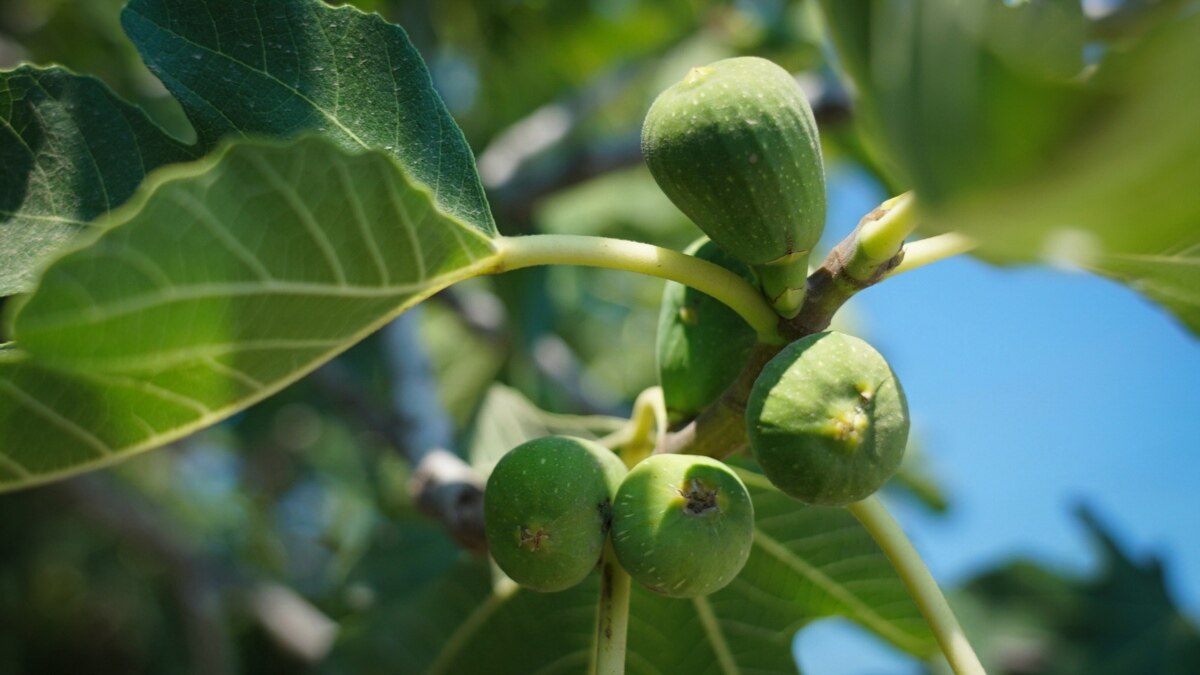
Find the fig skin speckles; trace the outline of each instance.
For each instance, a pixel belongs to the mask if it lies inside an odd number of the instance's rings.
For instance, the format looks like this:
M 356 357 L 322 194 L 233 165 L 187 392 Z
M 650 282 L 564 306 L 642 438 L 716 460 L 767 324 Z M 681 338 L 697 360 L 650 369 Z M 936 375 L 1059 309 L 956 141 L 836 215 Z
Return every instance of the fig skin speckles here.
M 515 448 L 502 458 L 489 477 L 484 494 L 485 531 L 491 555 L 501 569 L 519 585 L 542 592 L 560 591 L 577 585 L 596 567 L 602 553 L 611 520 L 612 499 L 626 471 L 625 466 L 612 451 L 591 441 L 565 436 L 550 436 L 530 441 Z
M 750 497 L 740 478 L 726 465 L 712 458 L 677 454 L 653 455 L 634 467 L 620 486 L 614 503 L 612 538 L 616 557 L 633 579 L 651 590 L 670 597 L 692 597 L 706 595 L 721 589 L 735 578 L 749 557 L 754 533 L 754 510 Z
M 768 478 L 780 490 L 810 505 L 841 506 L 864 499 L 878 490 L 898 469 L 907 444 L 910 420 L 904 392 L 886 360 L 864 340 L 838 332 L 826 332 L 805 337 L 786 347 L 766 365 L 753 386 L 746 412 L 747 432 L 752 452 Z

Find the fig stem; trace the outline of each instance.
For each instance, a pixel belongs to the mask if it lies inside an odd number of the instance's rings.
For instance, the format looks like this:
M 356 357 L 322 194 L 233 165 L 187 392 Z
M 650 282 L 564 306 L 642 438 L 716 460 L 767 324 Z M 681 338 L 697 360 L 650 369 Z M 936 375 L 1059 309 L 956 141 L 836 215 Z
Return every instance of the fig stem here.
M 645 243 L 604 237 L 577 235 L 544 234 L 500 238 L 495 242 L 500 257 L 495 273 L 540 265 L 562 264 L 626 270 L 682 283 L 709 295 L 733 309 L 758 333 L 761 341 L 776 344 L 784 342 L 779 330 L 780 318 L 758 289 L 734 273 L 718 265 L 669 249 Z
M 627 468 L 631 468 L 651 454 L 660 436 L 665 433 L 668 427 L 666 407 L 661 386 L 653 386 L 642 391 L 635 400 L 630 418 L 624 426 L 598 441 L 603 445 L 617 451 Z
M 912 242 L 904 246 L 904 255 L 901 262 L 886 275 L 890 277 L 951 257 L 971 251 L 978 246 L 978 242 L 971 238 L 955 232 L 951 232 L 934 236 Z
M 589 670 L 590 675 L 624 675 L 631 588 L 631 576 L 619 565 L 610 540 L 606 544 L 601 561 L 601 584 L 597 618 L 596 642 Z
M 920 556 L 902 529 L 877 496 L 874 495 L 846 507 L 860 522 L 881 548 L 895 569 L 931 628 L 951 668 L 956 675 L 987 675 L 939 587 Z

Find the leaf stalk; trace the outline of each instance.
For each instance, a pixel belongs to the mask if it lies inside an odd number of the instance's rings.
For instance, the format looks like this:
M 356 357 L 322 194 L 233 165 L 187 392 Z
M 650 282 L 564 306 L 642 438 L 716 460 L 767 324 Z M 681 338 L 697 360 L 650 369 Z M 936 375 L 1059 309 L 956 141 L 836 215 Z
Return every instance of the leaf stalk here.
M 496 273 L 533 266 L 559 264 L 626 270 L 682 283 L 709 295 L 730 307 L 758 332 L 760 341 L 776 344 L 784 342 L 779 331 L 780 318 L 758 289 L 734 273 L 718 265 L 669 249 L 640 242 L 595 236 L 544 234 L 501 238 L 495 241 L 500 258 Z
M 939 587 L 910 540 L 876 495 L 852 504 L 846 507 L 860 522 L 881 548 L 893 566 L 931 628 L 951 668 L 956 675 L 987 675 Z
M 955 232 L 951 232 L 911 242 L 904 247 L 904 256 L 900 263 L 888 273 L 889 277 L 913 270 L 935 262 L 971 251 L 978 246 L 978 242 L 971 238 Z

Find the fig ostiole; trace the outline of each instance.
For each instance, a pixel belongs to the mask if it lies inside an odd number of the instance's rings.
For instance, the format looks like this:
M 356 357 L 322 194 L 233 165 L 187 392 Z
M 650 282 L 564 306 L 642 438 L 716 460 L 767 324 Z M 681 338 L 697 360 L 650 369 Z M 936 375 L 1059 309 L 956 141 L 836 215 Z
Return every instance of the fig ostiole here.
M 642 150 L 652 174 L 666 195 L 716 243 L 753 268 L 763 292 L 780 314 L 791 319 L 803 302 L 809 254 L 822 235 L 826 212 L 825 182 L 818 133 L 811 109 L 795 78 L 780 66 L 758 57 L 737 57 L 695 68 L 681 81 L 664 91 L 650 107 L 642 130 Z
M 841 506 L 864 499 L 878 490 L 898 469 L 906 448 L 910 423 L 905 395 L 892 369 L 875 349 L 859 338 L 835 332 L 825 332 L 806 337 L 787 346 L 765 366 L 752 388 L 745 416 L 750 447 L 767 478 L 780 490 L 810 505 Z
M 565 436 L 550 436 L 530 441 L 514 448 L 499 461 L 489 477 L 484 492 L 485 532 L 492 557 L 504 573 L 524 587 L 543 592 L 560 591 L 577 585 L 597 566 L 610 528 L 613 497 L 627 469 L 612 451 L 591 441 Z
M 715 400 L 736 378 L 747 361 L 757 340 L 756 333 L 737 313 L 709 295 L 675 282 L 665 284 L 661 306 L 656 344 L 657 365 L 669 421 L 674 425 L 686 422 Z M 705 237 L 690 246 L 685 252 L 704 260 L 718 264 L 750 281 L 754 279 L 748 267 Z
M 750 497 L 740 478 L 726 465 L 712 458 L 677 454 L 653 455 L 635 466 L 621 483 L 614 502 L 612 532 L 613 548 L 619 562 L 635 581 L 656 592 L 671 597 L 692 597 L 710 594 L 723 588 L 735 578 L 749 558 L 754 532 L 754 510 Z

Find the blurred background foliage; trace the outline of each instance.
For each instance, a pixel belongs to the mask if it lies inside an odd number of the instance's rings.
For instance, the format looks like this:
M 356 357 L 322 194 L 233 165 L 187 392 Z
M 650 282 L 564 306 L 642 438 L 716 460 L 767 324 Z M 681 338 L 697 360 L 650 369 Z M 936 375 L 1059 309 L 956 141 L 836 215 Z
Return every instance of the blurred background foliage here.
M 0 675 L 77 673 L 406 672 L 402 663 L 380 663 L 404 618 L 406 600 L 466 554 L 416 512 L 407 495 L 408 469 L 385 438 L 337 405 L 320 376 L 309 378 L 215 429 L 104 472 L 0 498 Z M 765 56 L 796 72 L 818 112 L 834 200 L 838 199 L 837 176 L 852 175 L 888 186 L 858 129 L 815 3 L 803 0 L 587 0 L 360 0 L 354 4 L 404 26 L 430 66 L 435 82 L 474 149 L 502 232 L 584 233 L 638 239 L 682 250 L 698 233 L 658 190 L 639 160 L 640 121 L 653 96 L 695 64 L 744 53 Z M 410 315 L 439 384 L 437 393 L 463 449 L 514 420 L 510 412 L 479 413 L 494 381 L 504 383 L 543 409 L 557 413 L 623 415 L 639 391 L 656 383 L 652 343 L 662 282 L 617 272 L 555 267 L 528 270 L 455 286 Z M 997 673 L 1200 673 L 1200 639 L 1194 626 L 1175 608 L 1154 563 L 1133 562 L 1090 516 L 1084 520 L 1106 552 L 1107 567 L 1094 579 L 1072 578 L 1032 562 L 1016 562 L 982 575 L 960 588 L 959 599 Z M 177 106 L 143 66 L 118 25 L 121 0 L 5 0 L 0 6 L 0 66 L 58 63 L 98 77 L 182 138 L 191 133 Z M 382 409 L 391 397 L 386 345 L 373 337 L 334 365 Z M 935 512 L 953 508 L 923 453 L 912 453 L 913 461 L 894 489 Z M 1159 2 L 1101 3 L 1106 20 L 1093 23 L 1095 41 L 1128 39 Z M 854 223 L 831 223 L 829 246 Z

